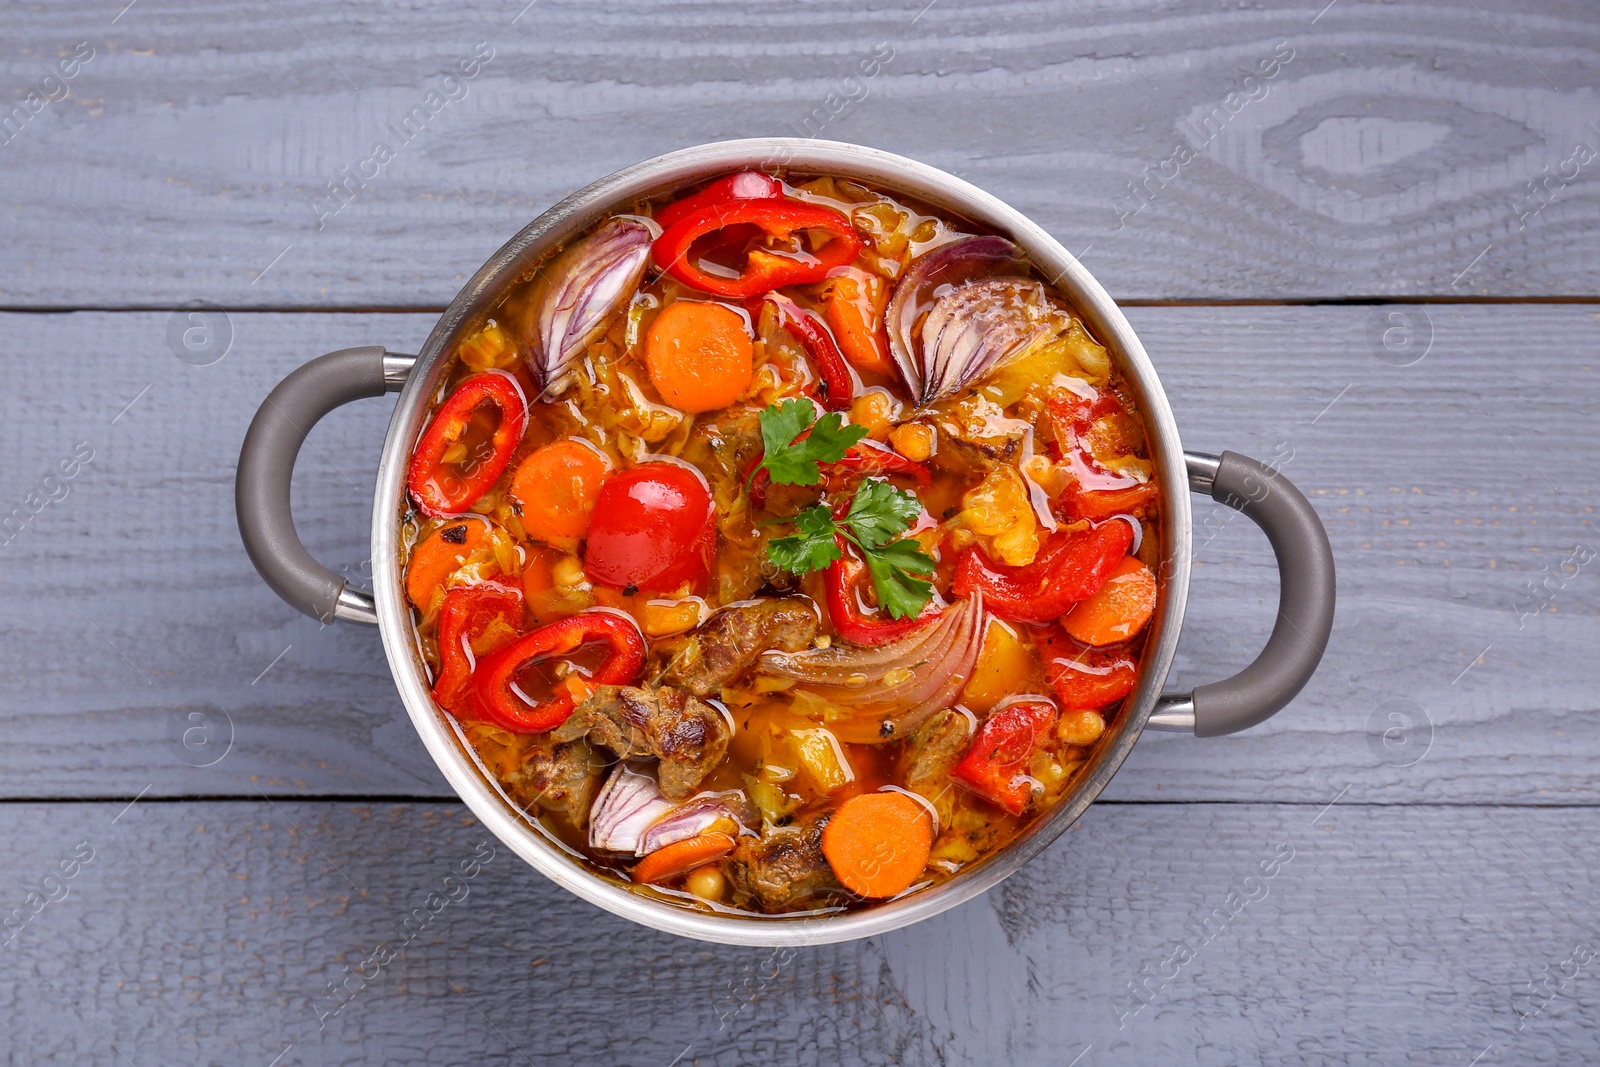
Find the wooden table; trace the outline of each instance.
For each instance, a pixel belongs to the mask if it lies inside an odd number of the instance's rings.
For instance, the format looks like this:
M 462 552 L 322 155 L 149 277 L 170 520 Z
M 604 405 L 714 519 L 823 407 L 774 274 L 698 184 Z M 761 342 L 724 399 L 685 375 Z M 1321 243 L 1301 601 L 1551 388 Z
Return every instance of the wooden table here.
M 14 916 L 0 951 L 0 1050 L 14 1063 L 1043 1064 L 1570 1064 L 1600 1060 L 1600 885 L 1596 420 L 1600 387 L 1600 13 L 1589 0 L 1191 4 L 1094 0 L 753 5 L 722 0 L 474 0 L 452 4 L 109 2 L 6 9 L 0 350 L 5 361 L 0 567 L 0 916 Z M 568 192 L 625 164 L 696 141 L 785 132 L 870 143 L 945 168 L 995 192 L 1050 228 L 1122 300 L 1161 372 L 1189 448 L 1276 457 L 1324 515 L 1339 562 L 1339 622 L 1322 671 L 1290 709 L 1247 735 L 1215 741 L 1148 735 L 1100 803 L 1021 875 L 943 917 L 872 941 L 787 953 L 706 946 L 628 926 L 558 890 L 489 839 L 448 790 L 407 723 L 373 630 L 315 624 L 278 602 L 248 566 L 233 523 L 232 480 L 243 429 L 269 386 L 315 353 L 366 342 L 413 352 L 458 286 L 507 236 Z M 1264 540 L 1250 525 L 1198 504 L 1197 565 L 1174 688 L 1222 677 L 1254 656 L 1272 622 L 1277 583 Z M 294 486 L 300 530 L 319 557 L 362 575 L 375 459 L 392 402 L 365 401 L 317 427 Z M 469 894 L 402 939 L 403 920 L 476 854 Z M 339 999 L 330 992 L 387 941 L 399 955 Z M 394 142 L 394 159 L 361 178 L 376 140 Z

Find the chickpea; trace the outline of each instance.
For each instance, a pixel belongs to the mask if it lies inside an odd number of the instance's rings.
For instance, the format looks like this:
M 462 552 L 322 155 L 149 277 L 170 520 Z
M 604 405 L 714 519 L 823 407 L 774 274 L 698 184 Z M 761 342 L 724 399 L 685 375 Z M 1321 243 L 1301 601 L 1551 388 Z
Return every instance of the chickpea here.
M 709 902 L 721 902 L 726 888 L 726 879 L 719 867 L 712 865 L 708 865 L 696 869 L 687 876 L 686 887 L 691 894 L 700 899 Z
M 1064 711 L 1057 727 L 1056 733 L 1058 738 L 1065 743 L 1079 746 L 1093 744 L 1104 732 L 1104 721 L 1099 711 L 1093 710 Z
M 850 413 L 851 422 L 867 429 L 869 436 L 878 437 L 888 430 L 898 407 L 893 397 L 886 391 L 880 388 L 875 388 L 865 392 L 852 402 Z
M 933 454 L 934 434 L 932 427 L 922 423 L 910 423 L 896 427 L 889 433 L 890 443 L 894 450 L 907 459 L 916 462 L 924 462 Z

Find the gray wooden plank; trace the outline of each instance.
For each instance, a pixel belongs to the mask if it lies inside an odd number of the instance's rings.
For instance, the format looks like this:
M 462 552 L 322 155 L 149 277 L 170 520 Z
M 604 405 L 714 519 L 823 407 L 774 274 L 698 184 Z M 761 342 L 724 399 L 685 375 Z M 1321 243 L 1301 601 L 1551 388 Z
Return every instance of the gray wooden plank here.
M 492 845 L 460 806 L 284 803 L 7 804 L 0 808 L 2 914 L 40 893 L 56 897 L 17 927 L 0 973 L 1 1047 L 13 1062 L 326 1063 L 908 1064 L 1353 1064 L 1573 1064 L 1600 1058 L 1593 973 L 1596 812 L 1591 809 L 1273 805 L 1100 805 L 1028 868 L 987 895 L 937 919 L 865 942 L 784 951 L 726 948 L 671 938 L 615 919 L 568 895 Z M 77 850 L 94 857 L 63 881 L 58 866 Z M 349 979 L 349 994 L 334 1000 L 328 989 Z
M 176 359 L 168 345 L 169 324 L 192 328 L 184 316 L 79 314 L 11 317 L 4 357 L 8 365 L 28 365 L 0 433 L 18 461 L 5 476 L 6 512 L 24 503 L 53 467 L 86 442 L 95 457 L 0 550 L 5 563 L 0 608 L 12 658 L 1 671 L 8 727 L 4 776 L 12 795 L 60 791 L 72 779 L 89 792 L 133 795 L 153 781 L 165 792 L 289 791 L 438 794 L 444 786 L 401 711 L 375 631 L 344 625 L 323 627 L 284 605 L 262 586 L 242 551 L 233 511 L 233 473 L 245 429 L 263 397 L 291 368 L 324 351 L 375 341 L 414 351 L 430 326 L 425 316 L 233 315 L 231 348 L 219 362 L 201 367 Z M 303 451 L 295 484 L 297 526 L 308 546 L 332 567 L 358 578 L 370 567 L 367 535 L 377 457 L 393 398 L 352 405 L 317 426 Z M 45 750 L 66 756 L 73 769 L 51 786 L 28 769 Z M 78 718 L 75 740 L 59 732 Z
M 1191 753 L 1191 739 L 1166 734 L 1143 739 L 1109 795 L 1129 799 L 1187 795 L 1202 767 L 1218 777 L 1197 795 L 1232 799 L 1279 798 L 1312 782 L 1368 799 L 1455 801 L 1468 796 L 1535 803 L 1592 802 L 1596 780 L 1578 739 L 1598 724 L 1593 655 L 1600 633 L 1595 564 L 1600 477 L 1592 466 L 1600 316 L 1586 309 L 1378 307 L 1308 311 L 1139 309 L 1132 320 L 1161 368 L 1187 447 L 1276 458 L 1319 507 L 1338 560 L 1339 604 L 1333 639 L 1319 674 L 1292 707 L 1260 728 Z M 1218 505 L 1196 501 L 1196 577 L 1172 685 L 1186 689 L 1246 663 L 1266 639 L 1277 603 L 1274 570 L 1263 536 Z
M 1600 189 L 1589 154 L 1600 150 L 1592 79 L 1600 63 L 1600 23 L 1583 0 L 1439 5 L 1273 2 L 1242 7 L 1017 0 L 865 7 L 851 0 L 753 8 L 727 0 L 608 2 L 476 0 L 443 8 L 355 3 L 142 3 L 123 12 L 41 4 L 8 9 L 0 62 L 8 108 L 22 107 L 0 147 L 8 192 L 0 233 L 16 267 L 0 276 L 0 304 L 15 307 L 168 307 L 196 298 L 234 307 L 439 307 L 505 237 L 572 189 L 649 155 L 709 139 L 799 133 L 873 144 L 952 170 L 1011 201 L 1060 237 L 1123 299 L 1411 295 L 1595 296 L 1600 289 Z M 494 56 L 411 136 L 390 131 L 483 41 Z M 40 84 L 81 41 L 95 52 L 70 81 Z M 381 139 L 396 156 L 352 179 Z M 326 200 L 329 182 L 347 182 L 349 204 Z
M 1145 737 L 1108 794 L 1117 799 L 1300 800 L 1351 785 L 1351 800 L 1595 804 L 1600 739 L 1591 654 L 1600 637 L 1594 565 L 1567 562 L 1578 545 L 1597 551 L 1593 354 L 1600 317 L 1580 306 L 1411 308 L 1138 308 L 1131 317 L 1161 370 L 1188 447 L 1276 458 L 1320 507 L 1339 559 L 1340 609 L 1325 666 L 1290 710 L 1244 736 L 1204 743 L 1173 735 Z M 79 442 L 90 442 L 95 458 L 0 551 L 0 737 L 0 794 L 13 797 L 196 795 L 312 794 L 437 796 L 447 793 L 399 707 L 375 633 L 350 625 L 323 627 L 283 606 L 254 575 L 237 540 L 230 489 L 238 445 L 256 404 L 278 378 L 316 352 L 364 342 L 415 347 L 431 324 L 426 314 L 232 314 L 232 350 L 214 366 L 189 366 L 167 349 L 168 316 L 151 312 L 0 315 L 0 361 L 17 369 L 0 420 L 2 514 L 20 504 Z M 1197 561 L 1189 614 L 1171 686 L 1190 687 L 1241 667 L 1265 641 L 1276 601 L 1276 576 L 1264 539 L 1243 520 L 1198 500 Z M 309 544 L 330 564 L 361 574 L 374 465 L 391 402 L 372 400 L 333 415 L 315 430 L 296 479 L 297 520 Z M 1387 316 L 1409 315 L 1416 347 L 1393 354 L 1372 338 L 1404 324 Z M 189 751 L 173 739 L 192 724 L 215 743 Z

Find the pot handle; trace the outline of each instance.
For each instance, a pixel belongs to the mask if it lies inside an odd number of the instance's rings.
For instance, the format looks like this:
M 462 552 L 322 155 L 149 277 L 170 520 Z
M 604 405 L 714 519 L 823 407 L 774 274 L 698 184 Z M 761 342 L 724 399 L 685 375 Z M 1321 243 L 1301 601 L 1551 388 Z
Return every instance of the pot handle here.
M 1240 511 L 1263 529 L 1274 551 L 1280 575 L 1280 599 L 1276 623 L 1264 649 L 1252 663 L 1233 677 L 1198 687 L 1190 694 L 1163 694 L 1147 724 L 1152 729 L 1190 731 L 1199 738 L 1239 732 L 1263 722 L 1288 704 L 1312 677 L 1324 653 L 1331 633 L 1335 603 L 1335 566 L 1327 533 L 1312 506 L 1293 484 L 1270 467 L 1244 456 L 1226 451 L 1220 456 L 1185 452 L 1190 489 Z
M 350 588 L 346 580 L 316 561 L 301 543 L 291 517 L 291 477 L 296 459 L 309 430 L 326 414 L 351 401 L 401 389 L 417 357 L 389 353 L 380 345 L 338 350 L 308 362 L 285 377 L 263 401 L 243 440 L 236 477 L 236 516 L 246 551 L 262 578 L 287 604 L 325 623 L 338 619 L 377 624 L 375 601 L 370 591 Z

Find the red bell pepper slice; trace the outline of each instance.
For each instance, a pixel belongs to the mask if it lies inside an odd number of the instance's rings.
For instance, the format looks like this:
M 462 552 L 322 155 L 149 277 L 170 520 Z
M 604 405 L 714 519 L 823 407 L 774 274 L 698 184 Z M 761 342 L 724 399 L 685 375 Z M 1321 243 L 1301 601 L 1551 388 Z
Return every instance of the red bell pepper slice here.
M 758 171 L 746 171 L 729 175 L 712 183 L 693 195 L 678 200 L 662 208 L 655 216 L 655 220 L 664 230 L 686 217 L 702 213 L 714 205 L 729 200 L 758 199 L 781 199 L 785 195 L 782 182 Z
M 1129 476 L 1107 470 L 1080 441 L 1094 421 L 1123 410 L 1117 396 L 1109 391 L 1092 398 L 1058 395 L 1047 402 L 1047 412 L 1054 429 L 1058 456 L 1068 467 L 1069 476 L 1059 500 L 1064 515 L 1072 522 L 1082 519 L 1099 520 L 1117 514 L 1131 512 L 1157 497 L 1158 489 L 1154 483 L 1142 483 Z
M 1067 482 L 1058 500 L 1064 516 L 1070 521 L 1086 520 L 1097 521 L 1121 514 L 1130 514 L 1158 497 L 1158 488 L 1154 482 L 1138 483 L 1121 489 L 1093 490 L 1084 489 L 1075 479 Z
M 1072 604 L 1087 598 L 1100 588 L 1126 553 L 1132 541 L 1132 528 L 1126 521 L 1114 520 L 1086 530 L 1070 533 L 1061 530 L 1050 536 L 1031 565 L 1012 567 L 993 563 L 976 545 L 964 549 L 958 558 L 952 588 L 957 597 L 966 597 L 981 589 L 986 609 L 1003 618 L 1021 622 L 1045 622 L 1061 616 Z
M 884 613 L 868 613 L 860 599 L 857 588 L 866 571 L 865 566 L 851 554 L 845 538 L 835 535 L 842 556 L 830 564 L 825 573 L 826 604 L 833 629 L 840 638 L 855 645 L 874 646 L 888 643 L 937 620 L 943 610 L 926 610 L 915 618 L 895 619 Z
M 523 617 L 524 593 L 515 587 L 493 582 L 454 587 L 446 595 L 439 610 L 437 636 L 440 669 L 433 688 L 435 702 L 459 718 L 478 718 L 472 676 L 477 658 L 493 653 L 517 636 Z
M 1029 759 L 1054 720 L 1056 710 L 1050 702 L 1039 700 L 1020 700 L 997 709 L 980 727 L 971 749 L 949 773 L 953 781 L 1015 816 L 1022 815 L 1041 784 L 1027 773 Z
M 679 281 L 698 290 L 731 299 L 746 299 L 787 285 L 819 282 L 828 277 L 830 272 L 856 260 L 862 246 L 848 217 L 829 208 L 791 199 L 718 199 L 672 223 L 653 244 L 652 255 L 657 265 Z M 705 272 L 690 252 L 697 240 L 728 226 L 755 225 L 771 237 L 785 241 L 798 232 L 809 230 L 825 232 L 831 238 L 815 252 L 784 252 L 758 247 L 749 252 L 743 273 L 730 278 Z
M 632 682 L 645 662 L 646 647 L 639 628 L 630 617 L 601 608 L 574 615 L 534 630 L 482 661 L 474 673 L 476 693 L 482 712 L 492 721 L 513 733 L 524 734 L 546 731 L 562 724 L 571 714 L 577 703 L 572 686 L 562 686 L 550 699 L 533 705 L 515 687 L 518 673 L 532 660 L 565 655 L 590 642 L 604 642 L 612 648 L 611 655 L 583 681 L 589 686 L 622 685 Z
M 493 370 L 466 377 L 441 406 L 415 448 L 408 471 L 408 489 L 419 510 L 430 517 L 443 517 L 463 513 L 494 484 L 504 470 L 521 439 L 527 416 L 527 405 L 521 388 L 510 375 Z M 487 430 L 479 415 L 485 409 L 492 409 L 498 417 L 487 442 L 487 455 L 480 446 L 461 463 L 447 463 L 442 459 L 447 450 L 466 436 L 475 423 Z
M 1121 701 L 1133 691 L 1137 678 L 1137 666 L 1130 652 L 1123 648 L 1090 649 L 1078 644 L 1062 631 L 1055 630 L 1040 643 L 1040 651 L 1045 664 L 1046 672 L 1065 710 L 1098 710 Z
M 864 440 L 852 446 L 842 458 L 830 465 L 831 469 L 858 473 L 864 476 L 877 474 L 886 475 L 904 475 L 914 478 L 920 487 L 928 487 L 931 483 L 931 473 L 926 465 L 907 459 L 891 449 L 870 441 Z
M 1046 406 L 1055 428 L 1058 440 L 1063 440 L 1070 434 L 1083 432 L 1089 424 L 1103 417 L 1124 410 L 1117 395 L 1111 391 L 1092 390 L 1095 395 L 1087 397 L 1074 393 L 1058 392 L 1049 399 Z
M 830 331 L 818 315 L 801 307 L 788 297 L 772 291 L 763 298 L 777 310 L 779 324 L 799 340 L 820 377 L 824 404 L 831 410 L 845 410 L 850 407 L 856 383 Z

